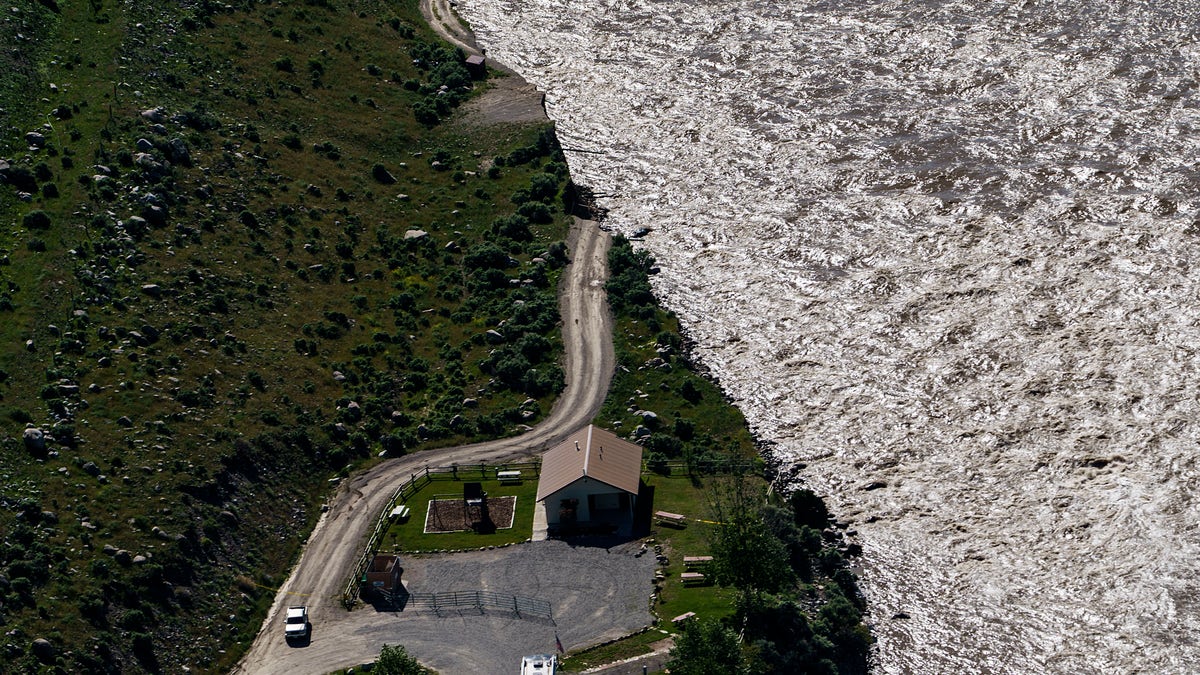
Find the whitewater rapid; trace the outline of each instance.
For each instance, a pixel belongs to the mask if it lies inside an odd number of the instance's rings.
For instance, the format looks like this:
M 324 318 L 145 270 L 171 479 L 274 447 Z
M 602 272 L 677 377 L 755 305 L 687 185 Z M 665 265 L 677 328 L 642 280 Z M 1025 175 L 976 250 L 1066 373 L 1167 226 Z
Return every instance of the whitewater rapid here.
M 1200 670 L 1198 439 L 1200 435 L 1200 270 L 1194 270 L 1200 238 L 1200 107 L 1200 11 L 1193 3 L 1112 1 L 875 2 L 771 0 L 463 0 L 459 8 L 488 52 L 544 90 L 576 180 L 597 190 L 617 230 L 653 229 L 643 243 L 662 264 L 655 289 L 684 322 L 700 353 L 761 437 L 775 442 L 779 451 L 859 534 L 879 671 L 889 673 L 1182 673 Z

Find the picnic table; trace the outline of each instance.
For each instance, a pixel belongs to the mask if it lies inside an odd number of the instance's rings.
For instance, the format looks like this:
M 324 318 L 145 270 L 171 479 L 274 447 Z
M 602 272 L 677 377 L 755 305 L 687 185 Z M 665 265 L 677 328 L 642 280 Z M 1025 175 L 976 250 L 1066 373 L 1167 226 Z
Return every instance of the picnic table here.
M 685 565 L 689 570 L 705 566 L 712 561 L 713 557 L 710 555 L 704 555 L 702 556 L 686 556 L 682 559 Z
M 396 519 L 405 519 L 411 514 L 410 507 L 405 505 L 398 505 L 391 511 L 390 516 Z
M 510 482 L 520 482 L 522 473 L 520 470 L 504 470 L 496 472 L 497 478 L 501 483 Z
M 703 573 L 693 572 L 685 572 L 681 574 L 681 579 L 684 585 L 700 585 L 706 583 L 706 578 Z
M 662 524 L 668 524 L 682 527 L 686 525 L 686 520 L 684 515 L 662 511 L 657 511 L 654 515 L 657 523 Z
M 683 614 L 677 616 L 672 619 L 672 623 L 679 623 L 688 619 L 692 618 L 696 616 L 694 612 L 689 611 Z

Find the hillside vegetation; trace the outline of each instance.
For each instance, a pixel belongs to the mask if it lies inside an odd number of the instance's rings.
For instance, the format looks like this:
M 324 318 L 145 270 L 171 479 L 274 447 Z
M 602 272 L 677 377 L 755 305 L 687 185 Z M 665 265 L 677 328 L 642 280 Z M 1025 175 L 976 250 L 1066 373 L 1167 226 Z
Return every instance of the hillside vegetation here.
M 421 20 L 415 1 L 326 0 L 122 3 L 19 0 L 0 15 L 0 41 L 20 46 L 0 55 L 0 355 L 0 629 L 0 672 L 215 672 L 230 668 L 257 631 L 274 593 L 317 517 L 332 478 L 379 455 L 515 433 L 537 421 L 562 386 L 555 286 L 566 257 L 560 192 L 567 174 L 551 128 L 499 124 L 464 129 L 455 108 L 488 86 L 465 71 L 460 53 L 437 44 Z

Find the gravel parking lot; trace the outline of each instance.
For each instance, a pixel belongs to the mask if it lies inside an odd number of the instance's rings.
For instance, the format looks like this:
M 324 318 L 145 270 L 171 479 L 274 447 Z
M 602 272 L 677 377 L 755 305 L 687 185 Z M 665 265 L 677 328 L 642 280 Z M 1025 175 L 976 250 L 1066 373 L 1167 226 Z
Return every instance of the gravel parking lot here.
M 594 539 L 585 544 L 553 540 L 528 543 L 501 549 L 451 554 L 402 557 L 405 585 L 410 593 L 483 590 L 547 601 L 553 609 L 553 620 L 515 617 L 511 612 L 492 609 L 431 610 L 410 607 L 400 611 L 380 611 L 390 620 L 370 622 L 360 628 L 359 636 L 374 644 L 401 644 L 418 659 L 442 673 L 517 673 L 522 655 L 556 652 L 555 633 L 566 649 L 594 645 L 631 633 L 652 623 L 648 600 L 653 588 L 654 555 L 637 556 L 639 543 L 627 543 L 606 549 L 604 540 Z

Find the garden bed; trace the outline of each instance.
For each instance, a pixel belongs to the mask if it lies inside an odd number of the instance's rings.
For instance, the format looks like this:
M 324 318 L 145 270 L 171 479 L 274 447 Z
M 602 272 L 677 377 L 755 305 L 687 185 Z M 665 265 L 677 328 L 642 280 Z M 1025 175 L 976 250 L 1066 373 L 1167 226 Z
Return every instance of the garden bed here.
M 500 529 L 512 529 L 514 520 L 517 500 L 516 496 L 484 499 L 483 505 L 469 505 L 462 499 L 429 499 L 424 529 L 425 534 L 471 531 L 482 533 L 493 532 Z

